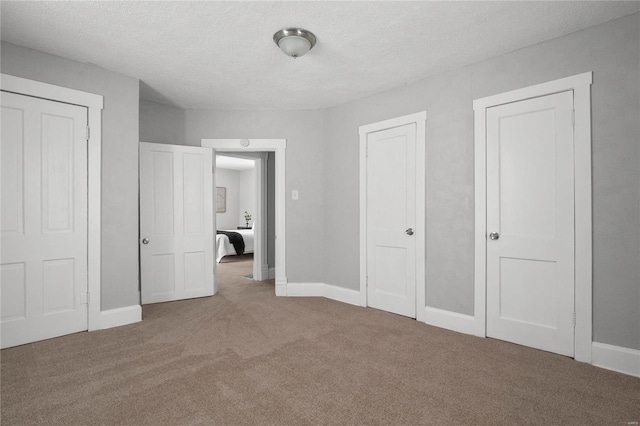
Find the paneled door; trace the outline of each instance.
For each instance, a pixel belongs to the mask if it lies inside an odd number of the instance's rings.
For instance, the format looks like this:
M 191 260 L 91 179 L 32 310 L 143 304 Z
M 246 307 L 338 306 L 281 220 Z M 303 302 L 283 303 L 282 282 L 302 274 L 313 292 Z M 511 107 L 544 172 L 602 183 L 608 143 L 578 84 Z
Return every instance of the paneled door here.
M 1 344 L 4 348 L 81 331 L 88 329 L 87 271 L 87 108 L 6 92 L 2 92 L 1 173 L 2 206 L 1 211 Z
M 148 143 L 140 143 L 140 246 L 142 303 L 147 304 L 214 295 L 214 284 L 213 175 L 212 162 L 213 151 L 207 148 Z
M 573 92 L 569 91 L 488 108 L 486 113 L 487 157 L 487 336 L 569 356 L 574 356 L 574 157 L 572 113 L 573 109 Z
M 416 317 L 416 239 L 414 235 L 416 222 L 416 123 L 412 123 L 366 134 L 366 212 L 367 240 L 366 249 L 367 305 L 379 309 L 414 318 Z

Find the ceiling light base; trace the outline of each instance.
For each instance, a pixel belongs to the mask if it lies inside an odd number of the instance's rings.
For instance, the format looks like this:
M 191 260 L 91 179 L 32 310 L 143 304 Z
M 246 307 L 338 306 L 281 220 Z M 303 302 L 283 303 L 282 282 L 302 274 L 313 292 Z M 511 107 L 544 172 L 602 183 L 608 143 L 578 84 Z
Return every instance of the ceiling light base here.
M 316 45 L 316 38 L 314 34 L 306 30 L 298 28 L 287 28 L 279 31 L 274 34 L 273 39 L 283 52 L 289 56 L 296 58 L 304 55 Z

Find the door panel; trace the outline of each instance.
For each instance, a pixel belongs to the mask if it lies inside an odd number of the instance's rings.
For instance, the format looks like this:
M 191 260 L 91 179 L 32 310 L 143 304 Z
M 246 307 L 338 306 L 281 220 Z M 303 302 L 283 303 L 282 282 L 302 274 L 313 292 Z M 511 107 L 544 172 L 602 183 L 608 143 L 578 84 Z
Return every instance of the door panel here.
M 204 194 L 204 182 L 203 178 L 204 174 L 202 157 L 200 154 L 196 155 L 192 154 L 184 154 L 183 160 L 185 164 L 183 168 L 184 172 L 183 190 L 184 196 L 184 229 L 185 235 L 200 235 L 205 231 L 204 215 L 205 210 L 203 204 L 205 199 Z M 211 174 L 208 170 L 207 173 Z
M 8 347 L 85 330 L 88 326 L 87 289 L 87 108 L 15 94 L 2 92 L 2 265 L 1 269 L 2 291 L 2 347 Z
M 573 356 L 574 346 L 573 323 L 574 301 L 574 222 L 573 126 L 572 122 L 573 92 L 565 92 L 494 107 L 487 110 L 487 233 L 499 233 L 498 239 L 487 239 L 487 335 L 525 345 L 566 355 Z
M 367 134 L 367 274 L 368 278 L 367 295 L 368 306 L 415 318 L 416 312 L 416 251 L 415 238 L 405 232 L 409 228 L 415 228 L 415 187 L 415 168 L 416 128 L 415 123 Z
M 2 142 L 2 166 L 1 175 L 2 179 L 1 228 L 3 238 L 11 235 L 24 234 L 24 193 L 23 189 L 24 179 L 23 161 L 24 143 L 24 109 L 9 107 L 11 97 L 2 93 Z
M 26 317 L 26 295 L 27 291 L 26 272 L 26 262 L 9 264 L 4 262 L 1 267 L 2 291 L 2 321 L 24 320 Z
M 140 220 L 141 238 L 149 241 L 140 245 L 141 269 L 142 303 L 146 304 L 213 295 L 214 287 L 214 256 L 212 150 L 207 148 L 145 143 L 140 143 Z

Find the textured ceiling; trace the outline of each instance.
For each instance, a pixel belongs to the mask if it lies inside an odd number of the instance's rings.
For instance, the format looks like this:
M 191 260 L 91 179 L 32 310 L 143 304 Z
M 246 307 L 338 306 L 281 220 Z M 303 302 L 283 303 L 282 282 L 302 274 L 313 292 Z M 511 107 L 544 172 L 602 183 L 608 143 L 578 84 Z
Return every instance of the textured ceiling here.
M 1 38 L 8 42 L 99 66 L 141 79 L 141 98 L 184 108 L 253 109 L 320 109 L 340 104 L 588 27 L 638 11 L 640 2 L 581 1 L 555 2 L 524 1 L 518 2 L 350 2 L 335 1 L 297 2 L 215 2 L 211 1 L 129 2 L 16 2 L 3 0 L 1 4 Z M 315 33 L 319 42 L 306 56 L 296 59 L 285 56 L 272 41 L 273 32 L 289 26 L 303 27 Z

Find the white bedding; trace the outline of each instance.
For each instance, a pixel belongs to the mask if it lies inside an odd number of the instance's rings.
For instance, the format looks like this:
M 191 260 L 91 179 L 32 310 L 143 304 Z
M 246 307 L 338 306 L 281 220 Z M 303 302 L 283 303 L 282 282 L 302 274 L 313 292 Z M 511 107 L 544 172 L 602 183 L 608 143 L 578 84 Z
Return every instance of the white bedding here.
M 216 234 L 216 259 L 218 264 L 225 255 L 237 255 L 236 250 L 230 242 L 228 236 L 223 234 Z M 253 253 L 254 249 L 254 229 L 241 229 L 239 230 L 229 230 L 225 232 L 236 232 L 242 235 L 245 245 L 245 249 L 244 253 Z

